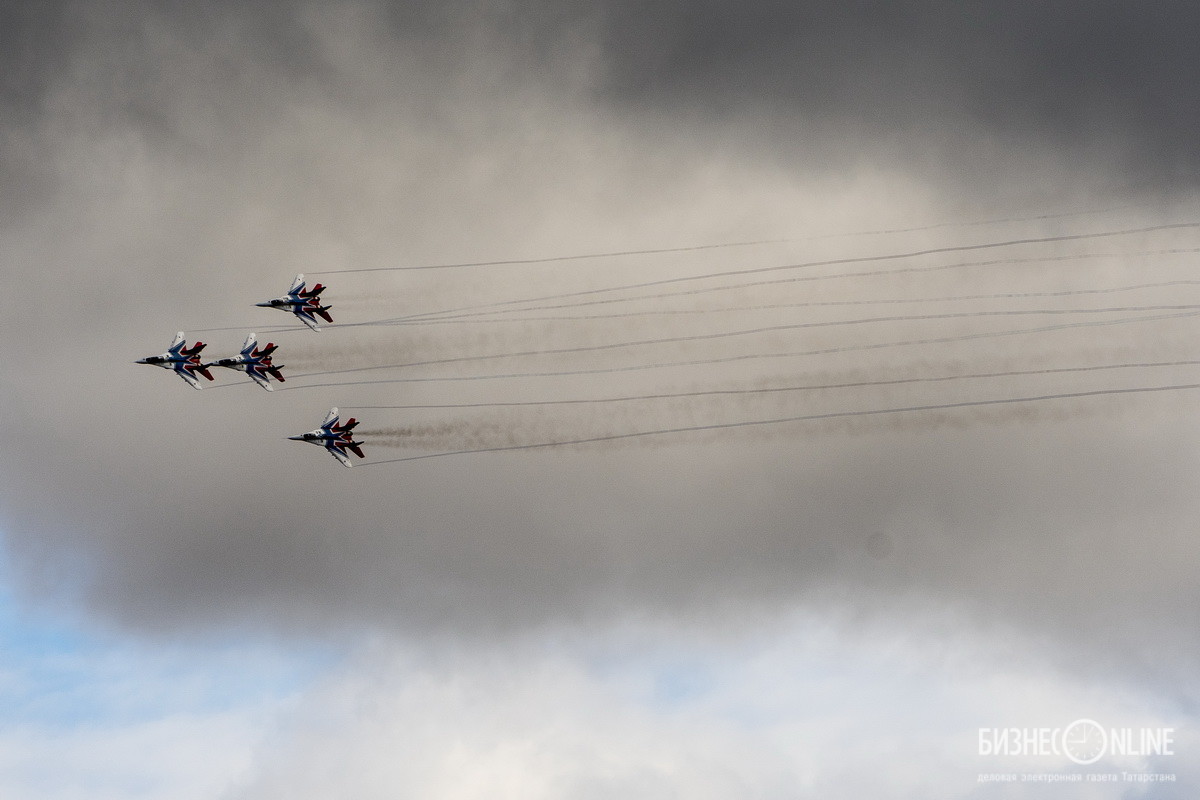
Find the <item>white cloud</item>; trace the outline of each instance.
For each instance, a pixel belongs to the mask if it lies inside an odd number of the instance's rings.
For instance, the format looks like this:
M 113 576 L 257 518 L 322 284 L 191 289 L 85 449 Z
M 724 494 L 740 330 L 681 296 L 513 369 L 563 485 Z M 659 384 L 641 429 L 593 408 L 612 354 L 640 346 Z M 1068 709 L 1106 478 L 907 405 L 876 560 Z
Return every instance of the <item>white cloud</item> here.
M 680 637 L 660 630 L 602 634 L 564 646 L 565 637 L 550 637 L 505 650 L 463 649 L 418 658 L 399 646 L 379 645 L 286 713 L 260 753 L 248 781 L 232 794 L 232 798 L 315 798 L 336 795 L 363 798 L 696 798 L 830 796 L 954 798 L 972 794 L 980 772 L 1015 770 L 1057 772 L 1078 769 L 1064 758 L 997 759 L 977 755 L 978 727 L 1064 725 L 1084 715 L 1114 726 L 1179 726 L 1158 699 L 1126 686 L 1068 675 L 1036 659 L 1033 643 L 1012 633 L 980 638 L 963 620 L 913 619 L 905 632 L 880 623 L 854 635 L 840 623 L 799 614 L 784 625 L 764 625 L 741 635 Z M 1134 771 L 1153 768 L 1145 758 L 1097 765 Z M 1183 757 L 1153 766 L 1158 772 L 1184 766 Z M 1120 797 L 1127 784 L 1088 797 Z
M 249 758 L 266 716 L 264 707 L 249 707 L 229 711 L 172 715 L 152 720 L 112 724 L 96 723 L 67 727 L 27 724 L 8 727 L 0 733 L 0 796 L 10 800 L 122 800 L 161 798 L 176 800 L 199 800 L 215 797 L 249 766 Z

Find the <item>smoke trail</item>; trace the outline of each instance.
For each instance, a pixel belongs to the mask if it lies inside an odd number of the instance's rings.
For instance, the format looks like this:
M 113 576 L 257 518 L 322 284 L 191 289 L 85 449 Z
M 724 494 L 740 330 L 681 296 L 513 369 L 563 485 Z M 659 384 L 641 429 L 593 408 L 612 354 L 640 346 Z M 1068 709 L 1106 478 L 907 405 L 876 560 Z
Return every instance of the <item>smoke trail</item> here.
M 1018 292 L 913 298 L 813 301 L 690 309 L 662 309 L 589 315 L 563 315 L 536 317 L 511 317 L 497 318 L 488 315 L 517 313 L 544 309 L 537 308 L 482 312 L 454 317 L 399 321 L 388 324 L 414 326 L 444 324 L 515 322 L 602 320 L 641 317 L 660 317 L 676 315 L 707 315 L 717 313 L 741 312 L 816 307 L 833 307 L 875 305 L 921 304 L 978 300 L 1046 298 L 1121 293 L 1147 289 L 1200 285 L 1200 280 L 1173 280 L 1098 289 L 1080 289 L 1049 292 Z
M 1177 305 L 1111 307 L 1094 309 L 1047 309 L 961 312 L 918 315 L 898 315 L 841 320 L 784 324 L 704 334 L 692 334 L 600 344 L 432 359 L 404 363 L 347 368 L 302 374 L 294 377 L 308 377 L 390 369 L 452 364 L 534 356 L 563 355 L 598 352 L 643 346 L 652 346 L 733 338 L 804 329 L 896 322 L 1016 316 L 1113 313 L 1140 311 L 1190 311 L 1186 316 L 1198 313 L 1190 310 L 1200 308 L 1197 304 Z M 816 355 L 880 347 L 959 340 L 955 339 L 931 339 L 863 346 L 847 346 L 838 348 L 803 351 L 794 355 Z M 1178 315 L 1128 318 L 1110 323 L 1173 318 Z
M 528 303 L 588 296 L 605 293 L 691 282 L 716 278 L 760 274 L 778 271 L 803 269 L 815 267 L 877 262 L 949 253 L 967 252 L 1031 244 L 1041 244 L 1100 239 L 1178 229 L 1192 229 L 1200 227 L 1200 222 L 1184 222 L 1109 231 L 1016 239 L 994 242 L 931 248 L 897 253 L 818 260 L 793 264 L 737 270 L 727 270 L 697 275 L 668 278 L 596 289 L 581 290 L 518 300 L 504 301 L 412 315 L 410 319 Z
M 888 408 L 823 413 L 688 426 L 684 426 L 525 444 L 507 444 L 489 447 L 479 447 L 422 454 L 367 463 L 360 466 L 370 466 L 470 454 L 538 449 L 621 441 L 698 432 L 724 430 L 795 423 L 889 415 L 897 415 L 968 408 L 977 408 L 1127 394 L 1194 390 L 1200 388 L 1200 383 L 1161 386 L 1117 388 L 1010 398 L 992 399 Z M 422 433 L 420 428 L 398 429 L 413 434 Z
M 400 271 L 456 269 L 492 266 L 525 265 L 641 255 L 650 255 L 745 247 L 773 244 L 793 243 L 859 236 L 880 235 L 930 231 L 954 227 L 971 227 L 1005 223 L 1039 221 L 1101 214 L 1130 209 L 1134 206 L 1119 206 L 1106 209 L 981 220 L 966 222 L 949 222 L 913 227 L 895 228 L 811 235 L 802 237 L 769 239 L 736 242 L 577 254 L 536 258 L 499 260 L 410 266 L 363 268 L 321 271 L 308 273 L 315 275 Z
M 348 410 L 404 410 L 506 408 L 511 407 L 583 405 L 705 397 L 761 395 L 776 393 L 863 388 L 967 380 L 1080 373 L 1124 369 L 1143 369 L 1185 366 L 1200 366 L 1200 360 L 1181 360 L 1179 361 L 1145 362 L 1053 368 L 981 372 L 923 377 L 851 381 L 832 383 L 733 389 L 720 389 L 656 393 L 596 398 L 473 403 L 343 406 Z
M 1176 248 L 1142 251 L 1076 254 L 1022 258 L 1011 258 L 961 262 L 950 264 L 882 270 L 873 270 L 733 283 L 694 289 L 640 295 L 632 297 L 597 299 L 568 303 L 517 308 L 490 308 L 486 305 L 475 306 L 482 311 L 435 317 L 436 312 L 383 319 L 354 324 L 360 326 L 410 324 L 432 320 L 455 320 L 480 316 L 573 308 L 692 296 L 720 292 L 728 290 L 850 278 L 875 277 L 951 270 L 963 268 L 1074 261 L 1103 258 L 1136 256 L 1189 254 L 1200 252 L 1199 248 Z M 512 301 L 511 305 L 531 301 Z
M 622 447 L 630 437 L 615 436 L 607 431 L 645 428 L 648 420 L 627 416 L 602 427 L 549 419 L 463 420 L 368 430 L 362 433 L 370 447 L 430 452 L 520 449 L 548 442 L 564 442 L 556 446 Z M 993 408 L 928 412 L 921 416 L 875 415 L 839 416 L 804 421 L 804 435 L 859 435 L 887 430 L 924 433 L 946 428 L 966 429 L 983 424 L 999 424 L 1016 421 L 1025 424 L 1041 421 L 1061 422 L 1105 412 L 1116 412 L 1114 407 L 1082 408 L 1083 399 L 1038 407 L 1030 404 L 997 406 Z M 670 430 L 690 444 L 709 444 L 729 440 L 736 436 L 742 441 L 779 439 L 779 431 L 765 426 L 752 426 L 750 431 L 730 431 L 720 421 L 699 421 L 698 417 L 713 418 L 712 414 L 693 414 L 686 419 L 669 422 Z M 662 438 L 637 441 L 640 446 L 665 447 L 679 442 Z
M 503 379 L 578 376 L 632 372 L 678 367 L 701 366 L 752 360 L 788 358 L 856 351 L 863 351 L 896 347 L 969 341 L 1072 329 L 1184 318 L 1197 316 L 1200 312 L 1188 312 L 1179 314 L 1161 315 L 1061 324 L 1003 331 L 997 331 L 861 345 L 851 345 L 815 350 L 774 353 L 743 354 L 724 357 L 600 368 L 478 375 L 388 379 L 368 381 L 345 381 L 284 387 L 279 391 L 338 386 L 455 381 L 470 381 Z M 297 378 L 339 373 L 326 372 L 293 375 Z

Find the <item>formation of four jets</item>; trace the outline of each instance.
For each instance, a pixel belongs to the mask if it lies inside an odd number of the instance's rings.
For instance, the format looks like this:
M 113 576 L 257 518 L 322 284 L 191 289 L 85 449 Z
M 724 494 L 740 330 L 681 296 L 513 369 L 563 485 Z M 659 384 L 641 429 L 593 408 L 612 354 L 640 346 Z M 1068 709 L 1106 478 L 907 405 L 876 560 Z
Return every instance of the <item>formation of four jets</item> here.
M 238 355 L 206 363 L 201 361 L 200 354 L 206 344 L 198 341 L 189 347 L 181 330 L 165 353 L 139 360 L 135 363 L 159 366 L 173 371 L 194 389 L 201 389 L 198 375 L 210 381 L 214 379 L 208 367 L 223 367 L 244 372 L 266 391 L 273 391 L 269 380 L 286 381 L 279 369 L 285 365 L 272 363 L 272 355 L 278 347 L 272 341 L 260 349 L 255 333 L 250 333 Z M 286 295 L 255 304 L 260 307 L 276 308 L 293 314 L 312 330 L 320 331 L 316 316 L 331 324 L 330 306 L 321 304 L 320 294 L 326 287 L 319 283 L 309 290 L 301 273 L 295 278 Z M 362 443 L 353 440 L 352 430 L 358 423 L 353 417 L 341 426 L 336 406 L 329 413 L 319 428 L 302 435 L 287 437 L 292 440 L 309 442 L 323 447 L 344 466 L 351 467 L 348 451 L 363 459 Z

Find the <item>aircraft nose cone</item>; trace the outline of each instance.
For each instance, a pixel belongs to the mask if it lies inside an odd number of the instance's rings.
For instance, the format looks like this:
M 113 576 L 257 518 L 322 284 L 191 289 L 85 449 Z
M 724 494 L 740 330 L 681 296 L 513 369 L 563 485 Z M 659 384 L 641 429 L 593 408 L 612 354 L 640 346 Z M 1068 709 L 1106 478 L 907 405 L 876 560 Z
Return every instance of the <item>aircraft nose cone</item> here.
M 299 436 L 292 436 L 286 437 L 290 440 L 304 441 L 304 437 L 301 435 L 297 435 Z
M 148 364 L 149 362 L 145 359 L 139 359 L 132 363 L 139 364 Z

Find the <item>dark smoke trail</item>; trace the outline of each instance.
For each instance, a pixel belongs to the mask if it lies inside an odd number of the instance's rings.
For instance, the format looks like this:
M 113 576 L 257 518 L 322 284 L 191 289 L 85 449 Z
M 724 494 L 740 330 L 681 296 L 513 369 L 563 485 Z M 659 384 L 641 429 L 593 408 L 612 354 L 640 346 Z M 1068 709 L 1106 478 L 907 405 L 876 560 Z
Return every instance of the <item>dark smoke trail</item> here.
M 802 415 L 786 417 L 659 429 L 546 442 L 446 451 L 371 462 L 362 466 L 404 462 L 461 455 L 536 449 L 597 443 L 702 431 L 722 430 L 800 422 L 957 409 L 963 408 L 1039 402 L 1111 395 L 1200 389 L 1200 383 L 1175 385 L 1098 390 L 1013 398 L 1008 398 L 890 408 Z
M 694 334 L 591 345 L 446 358 L 396 364 L 349 368 L 302 374 L 294 377 L 304 377 L 339 374 L 385 369 L 406 368 L 535 356 L 576 354 L 637 347 L 732 338 L 793 330 L 879 323 L 1012 316 L 1115 313 L 1137 311 L 1188 310 L 1200 308 L 1200 304 L 1180 305 L 1113 307 L 1094 309 L 1049 309 L 961 312 L 919 315 L 898 315 L 855 319 L 783 324 L 707 334 Z M 839 349 L 807 351 L 799 355 L 813 355 L 844 351 Z M 1154 319 L 1154 317 L 1143 317 L 1138 319 Z M 852 345 L 851 350 L 862 348 Z
M 1081 328 L 1194 317 L 1200 312 L 1187 313 L 1061 324 L 1031 328 L 861 345 L 850 345 L 826 349 L 780 353 L 746 354 L 725 357 L 602 368 L 465 376 L 445 376 L 421 378 L 404 378 L 369 381 L 351 381 L 284 387 L 276 391 L 338 386 L 455 381 L 467 381 L 543 377 L 559 377 L 618 373 L 677 367 L 699 366 L 750 360 L 787 358 L 894 347 L 957 342 Z M 309 373 L 291 376 L 297 378 L 339 373 L 335 372 Z
M 443 404 L 424 404 L 373 406 L 344 406 L 344 409 L 363 410 L 471 409 L 532 406 L 582 405 L 713 396 L 731 396 L 872 387 L 978 379 L 1076 373 L 1125 369 L 1142 369 L 1200 365 L 1200 359 L 1162 362 L 1138 362 L 1118 364 L 971 373 L 939 376 L 800 385 L 796 386 L 675 392 L 596 398 L 526 401 Z
M 794 238 L 785 238 L 633 250 L 616 251 L 535 258 L 392 267 L 361 268 L 312 272 L 317 275 L 396 271 L 454 269 L 493 266 L 523 265 L 642 255 L 652 255 L 755 246 L 769 244 L 793 243 L 860 236 L 933 231 L 953 227 L 970 227 L 1017 222 L 1039 221 L 1093 215 L 1128 209 L 1131 205 L 1098 210 L 1003 218 L 965 222 L 949 222 L 913 227 L 882 229 L 814 235 Z
M 1108 238 L 1159 231 L 1200 227 L 1200 222 L 1184 222 L 1110 231 L 1043 237 L 1016 239 L 994 242 L 933 248 L 897 253 L 823 260 L 742 270 L 728 270 L 691 276 L 661 279 L 598 289 L 582 290 L 519 300 L 505 301 L 412 315 L 409 319 L 527 303 L 587 296 L 604 293 L 697 281 L 715 278 L 768 273 L 768 272 L 860 263 L 868 263 L 948 253 L 966 252 L 1029 244 L 1040 244 Z

